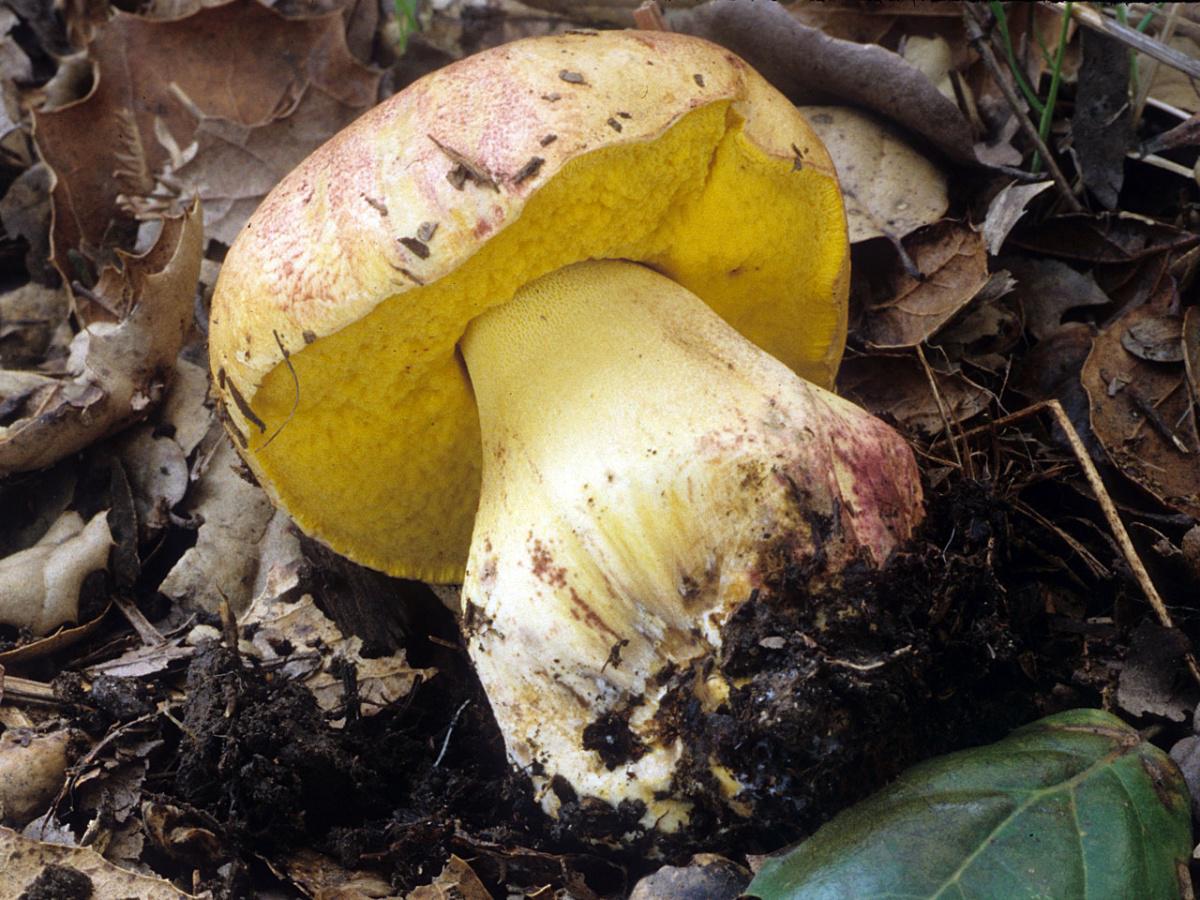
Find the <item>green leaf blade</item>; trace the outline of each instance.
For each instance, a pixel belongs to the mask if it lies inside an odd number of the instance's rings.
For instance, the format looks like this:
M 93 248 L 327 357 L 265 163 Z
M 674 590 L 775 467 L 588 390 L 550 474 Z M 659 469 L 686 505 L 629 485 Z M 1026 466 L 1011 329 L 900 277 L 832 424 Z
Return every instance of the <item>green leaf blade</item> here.
M 990 898 L 1171 898 L 1180 896 L 1179 867 L 1191 854 L 1190 802 L 1181 776 L 1167 757 L 1115 717 L 1098 710 L 1074 710 L 1033 723 L 995 744 L 932 760 L 911 769 L 878 795 L 842 813 L 793 851 L 767 861 L 748 889 L 747 896 L 769 900 L 855 898 L 937 898 L 943 900 Z

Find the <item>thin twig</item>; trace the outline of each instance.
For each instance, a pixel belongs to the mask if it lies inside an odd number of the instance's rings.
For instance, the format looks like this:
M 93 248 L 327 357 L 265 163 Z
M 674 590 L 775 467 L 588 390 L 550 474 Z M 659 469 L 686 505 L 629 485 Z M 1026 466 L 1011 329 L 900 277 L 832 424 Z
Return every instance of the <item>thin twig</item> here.
M 1152 153 L 1141 155 L 1135 152 L 1128 152 L 1126 157 L 1172 173 L 1188 179 L 1195 179 L 1195 170 L 1165 158 Z
M 144 645 L 154 647 L 160 646 L 165 643 L 165 638 L 153 624 L 149 622 L 130 597 L 118 593 L 113 596 L 114 603 L 140 637 Z
M 918 358 L 922 366 L 937 407 L 948 439 L 958 467 L 963 469 L 963 461 L 954 438 L 954 433 L 951 425 L 949 411 L 945 404 L 933 372 L 926 359 L 922 346 L 918 342 L 916 349 Z
M 1026 136 L 1034 145 L 1039 155 L 1044 161 L 1064 201 L 1073 212 L 1084 212 L 1083 208 L 1073 193 L 1063 173 L 1033 124 L 1022 109 L 1019 100 L 1004 74 L 992 49 L 983 36 L 982 23 L 977 19 L 978 13 L 970 3 L 964 5 L 964 19 L 969 40 L 979 53 L 1016 117 L 1019 125 Z
M 0 696 L 6 702 L 10 702 L 52 705 L 62 705 L 63 701 L 57 696 L 50 685 L 42 682 L 34 681 L 10 675 L 4 674 L 0 678 Z
M 984 430 L 997 428 L 1032 416 L 1044 411 L 1050 411 L 1064 433 L 1102 511 L 1123 557 L 1163 627 L 1173 629 L 1175 625 L 1171 616 L 1139 556 L 1099 473 L 1072 422 L 1057 398 L 1037 402 L 1017 412 L 960 435 L 957 440 L 965 440 L 974 434 Z M 1185 657 L 1188 669 L 1196 681 L 1200 685 L 1200 666 L 1193 652 L 1188 651 Z
M 1147 56 L 1184 73 L 1195 79 L 1200 79 L 1200 62 L 1175 49 L 1132 28 L 1122 25 L 1085 3 L 1075 3 L 1070 14 L 1081 24 L 1093 30 L 1106 35 Z M 1043 1 L 1043 5 L 1055 8 L 1052 4 Z

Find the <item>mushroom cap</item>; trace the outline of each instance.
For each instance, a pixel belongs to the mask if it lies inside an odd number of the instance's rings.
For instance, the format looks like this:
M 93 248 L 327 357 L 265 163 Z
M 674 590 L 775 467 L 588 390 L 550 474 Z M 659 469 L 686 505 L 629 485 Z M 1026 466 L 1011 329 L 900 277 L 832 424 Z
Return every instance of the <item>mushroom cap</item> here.
M 752 341 L 811 381 L 830 385 L 845 341 L 849 257 L 845 218 L 836 173 L 823 145 L 794 106 L 737 56 L 702 39 L 664 32 L 605 31 L 525 39 L 477 54 L 420 79 L 343 130 L 280 182 L 247 223 L 226 257 L 214 295 L 209 335 L 211 365 L 228 426 L 260 483 L 303 529 L 353 560 L 396 575 L 434 582 L 461 581 L 479 496 L 481 445 L 473 394 L 455 346 L 472 319 L 539 276 L 582 259 L 611 258 L 644 262 L 688 288 Z

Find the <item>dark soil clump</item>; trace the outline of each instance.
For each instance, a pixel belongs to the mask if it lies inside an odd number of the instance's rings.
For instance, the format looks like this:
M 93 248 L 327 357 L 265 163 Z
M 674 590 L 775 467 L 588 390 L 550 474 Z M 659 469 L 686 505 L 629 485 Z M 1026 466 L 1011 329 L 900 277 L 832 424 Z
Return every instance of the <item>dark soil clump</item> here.
M 53 864 L 44 866 L 42 871 L 26 888 L 16 900 L 88 900 L 95 895 L 92 880 L 86 873 L 70 867 Z
M 486 699 L 462 652 L 447 651 L 447 621 L 435 626 L 446 636 L 409 650 L 422 665 L 436 664 L 440 673 L 395 707 L 370 718 L 347 715 L 343 728 L 334 728 L 307 690 L 224 649 L 207 649 L 190 665 L 172 802 L 198 810 L 221 827 L 236 856 L 284 858 L 292 848 L 314 847 L 344 866 L 379 871 L 401 892 L 431 881 L 452 854 L 471 858 L 474 871 L 502 896 L 505 885 L 564 888 L 582 896 L 619 896 L 642 874 L 664 862 L 682 863 L 697 848 L 737 858 L 769 851 L 803 835 L 920 759 L 993 740 L 1056 707 L 1057 693 L 1079 665 L 1081 638 L 1048 633 L 1023 544 L 1012 535 L 1009 507 L 990 484 L 952 477 L 929 491 L 928 517 L 918 538 L 882 572 L 863 566 L 848 571 L 835 591 L 809 592 L 806 572 L 784 567 L 735 614 L 722 655 L 697 665 L 719 669 L 736 687 L 727 703 L 706 713 L 690 692 L 695 670 L 662 673 L 673 689 L 659 713 L 664 726 L 683 732 L 690 755 L 675 787 L 696 805 L 687 833 L 663 838 L 640 829 L 641 804 L 608 805 L 553 783 L 561 805 L 559 819 L 543 816 L 526 778 L 511 771 Z M 623 717 L 614 713 L 593 724 L 584 738 L 601 757 L 618 765 L 640 752 Z M 737 800 L 743 815 L 730 810 L 709 761 L 721 762 L 747 788 Z M 356 696 L 352 671 L 344 673 L 346 710 L 352 714 Z M 1077 682 L 1068 699 L 1075 703 L 1098 699 Z M 616 835 L 633 836 L 623 849 L 613 848 Z

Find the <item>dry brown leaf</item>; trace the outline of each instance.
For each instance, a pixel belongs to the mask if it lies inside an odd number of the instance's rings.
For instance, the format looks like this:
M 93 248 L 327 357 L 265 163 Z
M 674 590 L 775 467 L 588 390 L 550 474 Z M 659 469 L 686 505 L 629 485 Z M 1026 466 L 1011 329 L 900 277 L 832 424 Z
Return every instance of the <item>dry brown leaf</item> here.
M 1037 340 L 1044 340 L 1059 330 L 1066 314 L 1075 308 L 1103 306 L 1111 302 L 1107 294 L 1098 286 L 1090 273 L 1084 274 L 1057 260 L 1032 258 L 1025 256 L 1005 256 L 997 263 L 1010 271 L 1016 280 L 1015 294 L 1022 307 L 1027 329 Z
M 1162 315 L 1149 305 L 1130 310 L 1097 335 L 1080 377 L 1089 399 L 1092 430 L 1117 469 L 1169 507 L 1192 516 L 1200 516 L 1200 439 L 1184 366 L 1143 361 L 1126 350 L 1121 341 L 1128 331 Z
M 829 151 L 835 164 L 845 199 L 850 239 L 852 243 L 882 236 L 898 239 L 921 227 L 938 221 L 948 208 L 946 179 L 940 170 L 915 150 L 893 128 L 877 117 L 848 107 L 806 106 L 800 108 Z
M 33 280 L 40 284 L 47 285 L 58 283 L 58 275 L 49 260 L 49 235 L 51 216 L 49 195 L 51 176 L 46 166 L 39 162 L 21 172 L 10 186 L 0 202 L 0 224 L 7 235 L 13 238 L 21 237 L 28 243 L 28 249 L 25 255 L 26 269 Z
M 861 44 L 883 44 L 885 38 L 895 26 L 903 12 L 891 4 L 880 3 L 867 5 L 855 3 L 844 4 L 819 0 L 801 0 L 787 5 L 790 15 L 803 24 L 836 38 Z
M 981 231 L 984 237 L 989 254 L 997 255 L 1009 233 L 1025 212 L 1030 201 L 1052 185 L 1053 181 L 1049 180 L 1030 184 L 1010 183 L 994 197 L 989 205 Z
M 69 344 L 69 329 L 66 324 L 70 304 L 66 292 L 58 288 L 46 288 L 32 281 L 0 296 L 0 368 L 33 368 L 44 360 L 56 336 L 64 337 Z
M 831 37 L 794 19 L 780 4 L 742 0 L 719 0 L 694 9 L 669 13 L 668 20 L 675 30 L 704 37 L 739 54 L 796 104 L 843 103 L 871 110 L 922 137 L 953 161 L 980 165 L 971 126 L 956 104 L 937 90 L 924 73 L 897 54 L 877 45 L 864 45 Z
M 490 900 L 491 894 L 467 862 L 456 855 L 452 855 L 440 874 L 431 884 L 419 887 L 407 894 L 405 900 Z
M 1127 351 L 1141 359 L 1152 362 L 1180 363 L 1184 361 L 1183 330 L 1183 320 L 1178 315 L 1150 315 L 1142 318 L 1128 327 L 1121 336 L 1121 344 Z
M 1021 339 L 1023 330 L 1018 303 L 1011 295 L 1015 282 L 1008 270 L 1001 270 L 990 275 L 988 282 L 962 314 L 952 319 L 931 341 L 948 360 L 968 362 L 977 367 L 995 373 L 1004 369 L 1008 361 L 1008 355 Z
M 31 61 L 10 33 L 18 24 L 18 17 L 8 7 L 0 7 L 0 152 L 11 163 L 23 168 L 31 162 L 25 136 L 21 129 L 21 100 L 19 86 L 32 80 L 33 74 Z
M 388 900 L 397 896 L 391 888 L 389 882 L 370 872 L 347 869 L 339 865 L 332 859 L 309 849 L 302 849 L 283 861 L 283 866 L 288 877 L 309 896 L 321 900 Z
M 945 428 L 928 376 L 918 360 L 907 356 L 868 356 L 848 359 L 844 362 L 838 377 L 839 393 L 858 403 L 877 415 L 889 416 L 904 427 L 931 435 L 943 432 Z M 992 395 L 959 373 L 947 374 L 934 371 L 933 375 L 951 424 L 965 422 L 985 409 Z
M 97 71 L 93 88 L 83 101 L 36 115 L 36 139 L 43 158 L 55 173 L 53 250 L 55 263 L 69 281 L 79 276 L 67 254 L 74 249 L 93 261 L 104 261 L 107 247 L 128 239 L 135 222 L 117 207 L 119 194 L 128 197 L 127 204 L 149 197 L 159 187 L 156 176 L 194 141 L 198 121 L 179 92 L 199 104 L 204 114 L 251 127 L 290 115 L 307 92 L 322 92 L 360 113 L 376 100 L 378 76 L 358 63 L 347 49 L 341 13 L 290 20 L 252 0 L 235 0 L 179 20 L 161 21 L 117 12 L 98 32 L 88 50 Z M 329 121 L 322 141 L 347 122 Z M 312 126 L 294 142 L 312 138 Z
M 67 763 L 67 749 L 71 736 L 66 729 L 43 734 L 19 729 L 7 729 L 0 737 L 0 823 L 21 828 L 46 810 L 63 785 Z
M 49 656 L 86 639 L 98 630 L 110 608 L 111 603 L 89 621 L 76 627 L 64 627 L 45 637 L 0 653 L 0 666 L 9 665 L 27 665 L 36 660 Z
M 362 107 L 311 86 L 304 90 L 286 116 L 249 126 L 223 118 L 199 115 L 194 130 L 194 143 L 178 168 L 168 161 L 162 169 L 162 180 L 170 182 L 170 188 L 153 196 L 147 208 L 151 214 L 164 209 L 172 212 L 189 197 L 200 196 L 204 208 L 206 236 L 229 245 L 270 189 L 317 147 L 364 111 Z
M 1200 92 L 1197 85 L 1187 74 L 1169 66 L 1158 64 L 1148 96 L 1189 113 L 1200 111 Z M 1169 45 L 1192 59 L 1200 59 L 1200 44 L 1188 36 L 1177 35 L 1169 41 Z M 1139 70 L 1145 72 L 1148 65 L 1154 65 L 1146 55 L 1138 54 Z
M 208 390 L 208 375 L 207 368 L 188 361 L 182 355 L 175 360 L 173 378 L 160 412 L 161 421 L 172 428 L 173 436 L 185 455 L 190 455 L 207 434 L 214 419 L 213 413 L 206 405 Z
M 355 666 L 362 716 L 370 716 L 409 694 L 419 679 L 425 682 L 436 673 L 436 669 L 416 669 L 408 667 L 403 649 L 385 657 L 366 658 L 361 655 L 363 640 L 357 636 L 345 637 L 333 622 L 322 613 L 307 593 L 294 603 L 279 599 L 273 590 L 259 595 L 238 622 L 242 627 L 257 625 L 252 642 L 246 649 L 264 660 L 281 660 L 277 647 L 291 647 L 281 670 L 288 677 L 298 677 L 313 694 L 319 706 L 327 712 L 337 709 L 344 701 L 344 681 L 333 671 L 341 666 L 338 659 Z
M 45 635 L 58 626 L 77 619 L 80 589 L 87 574 L 106 568 L 112 540 L 104 511 L 97 514 L 85 524 L 77 512 L 69 511 L 61 516 L 35 545 L 0 560 L 0 623 L 28 629 L 36 636 Z
M 1098 216 L 1090 214 L 1071 214 L 1049 218 L 1032 225 L 1023 225 L 1015 231 L 1011 239 L 1014 245 L 1038 254 L 1089 263 L 1117 263 L 1138 262 L 1163 253 L 1182 251 L 1200 245 L 1200 235 L 1131 213 L 1120 212 Z
M 1191 641 L 1185 633 L 1177 629 L 1165 628 L 1147 619 L 1142 621 L 1133 634 L 1130 648 L 1121 668 L 1116 696 L 1117 704 L 1132 716 L 1139 718 L 1147 714 L 1178 722 L 1185 722 L 1196 706 L 1195 686 L 1191 682 L 1181 683 L 1174 675 L 1184 664 L 1184 659 L 1191 650 Z
M 188 484 L 188 467 L 184 452 L 175 440 L 164 435 L 157 435 L 155 426 L 144 424 L 128 431 L 117 440 L 115 449 L 125 468 L 132 491 L 142 543 L 151 540 L 169 524 L 171 509 L 184 498 Z
M 109 862 L 93 849 L 85 847 L 72 847 L 31 840 L 8 828 L 0 827 L 0 896 L 18 898 L 48 865 L 64 866 L 81 872 L 90 879 L 93 898 L 135 898 L 139 900 L 187 900 L 192 896 L 177 889 L 170 882 L 121 869 Z
M 11 403 L 16 416 L 12 424 L 0 426 L 0 476 L 45 467 L 144 415 L 162 397 L 165 382 L 191 323 L 202 245 L 199 208 L 194 206 L 182 219 L 165 219 L 160 237 L 150 251 L 139 257 L 125 257 L 123 271 L 109 273 L 99 289 L 110 306 L 132 305 L 120 323 L 95 321 L 78 334 L 71 345 L 73 379 L 43 379 L 19 396 L 0 396 L 0 404 Z
M 867 309 L 864 331 L 868 341 L 878 348 L 903 348 L 915 346 L 933 335 L 972 300 L 989 281 L 987 255 L 982 236 L 962 224 L 949 219 L 910 235 L 903 244 L 923 277 L 914 278 L 897 265 L 888 281 L 888 289 Z
M 218 609 L 224 598 L 236 614 L 246 610 L 253 596 L 260 557 L 260 543 L 274 514 L 274 508 L 262 489 L 248 482 L 237 473 L 241 463 L 227 437 L 223 436 L 207 469 L 189 495 L 185 509 L 202 520 L 195 546 L 186 551 L 158 588 L 164 595 L 211 612 Z

